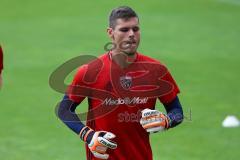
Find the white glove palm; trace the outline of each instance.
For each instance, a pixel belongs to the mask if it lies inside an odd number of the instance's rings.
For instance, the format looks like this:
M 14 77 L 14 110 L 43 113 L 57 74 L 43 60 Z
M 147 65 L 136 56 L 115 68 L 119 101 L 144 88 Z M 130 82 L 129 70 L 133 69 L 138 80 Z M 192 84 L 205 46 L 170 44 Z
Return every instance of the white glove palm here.
M 104 131 L 97 131 L 99 132 L 95 132 L 88 146 L 90 150 L 96 158 L 103 159 L 107 159 L 109 158 L 109 154 L 106 154 L 106 152 L 108 148 L 112 149 L 116 149 L 117 148 L 117 144 L 110 140 L 116 137 L 113 133 Z
M 168 116 L 161 112 L 157 110 L 145 109 L 142 112 L 142 116 L 140 122 L 140 123 L 144 129 L 146 129 L 147 132 L 154 133 L 161 131 L 163 131 L 169 127 L 169 120 Z

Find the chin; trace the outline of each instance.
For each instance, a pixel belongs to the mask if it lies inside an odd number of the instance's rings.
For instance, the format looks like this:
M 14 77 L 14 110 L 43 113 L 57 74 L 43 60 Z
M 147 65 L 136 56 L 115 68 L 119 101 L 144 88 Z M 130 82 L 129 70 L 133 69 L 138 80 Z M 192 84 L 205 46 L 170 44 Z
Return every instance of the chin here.
M 124 50 L 126 51 L 122 51 L 127 55 L 130 56 L 135 55 L 137 51 L 135 50 Z
M 123 51 L 126 55 L 131 56 L 136 54 L 136 51 L 129 51 L 131 52 L 127 51 Z

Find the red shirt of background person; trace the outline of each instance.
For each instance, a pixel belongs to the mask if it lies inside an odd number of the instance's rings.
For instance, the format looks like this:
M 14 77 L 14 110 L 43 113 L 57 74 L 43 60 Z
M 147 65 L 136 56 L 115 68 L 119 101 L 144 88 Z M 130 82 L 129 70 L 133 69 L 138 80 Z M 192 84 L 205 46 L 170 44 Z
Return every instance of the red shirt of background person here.
M 2 85 L 2 77 L 3 63 L 3 53 L 1 45 L 0 48 L 0 88 Z

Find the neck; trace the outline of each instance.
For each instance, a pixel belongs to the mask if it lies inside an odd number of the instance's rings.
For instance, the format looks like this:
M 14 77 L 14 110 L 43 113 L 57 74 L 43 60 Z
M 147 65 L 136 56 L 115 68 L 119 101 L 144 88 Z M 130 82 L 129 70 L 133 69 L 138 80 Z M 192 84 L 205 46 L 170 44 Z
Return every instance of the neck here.
M 115 50 L 112 50 L 112 60 L 116 63 L 122 68 L 126 68 L 127 67 L 135 61 L 137 56 L 137 53 L 131 54 L 132 55 L 127 55 L 127 54 L 123 52 L 119 52 Z

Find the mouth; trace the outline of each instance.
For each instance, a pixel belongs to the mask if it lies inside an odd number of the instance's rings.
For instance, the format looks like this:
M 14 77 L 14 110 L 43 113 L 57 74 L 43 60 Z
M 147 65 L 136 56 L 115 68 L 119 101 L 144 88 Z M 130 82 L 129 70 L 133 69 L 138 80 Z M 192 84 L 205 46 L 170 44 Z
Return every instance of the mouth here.
M 132 41 L 126 41 L 126 44 L 136 44 L 136 41 L 134 40 L 130 40 Z
M 126 49 L 128 48 L 135 47 L 137 44 L 138 43 L 134 40 L 130 40 L 132 41 L 125 41 L 125 45 Z

